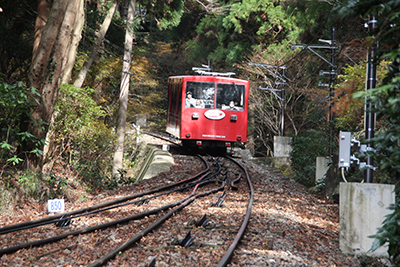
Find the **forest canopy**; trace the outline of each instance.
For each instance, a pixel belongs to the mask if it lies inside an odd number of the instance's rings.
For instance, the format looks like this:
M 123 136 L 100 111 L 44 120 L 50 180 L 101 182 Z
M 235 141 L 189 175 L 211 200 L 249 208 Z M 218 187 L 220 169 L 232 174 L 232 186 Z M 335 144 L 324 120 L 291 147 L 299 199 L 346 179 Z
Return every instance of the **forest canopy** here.
M 3 173 L 12 166 L 22 169 L 41 170 L 47 164 L 68 158 L 75 162 L 74 169 L 82 173 L 92 159 L 82 157 L 82 136 L 65 135 L 69 127 L 62 128 L 57 114 L 72 112 L 64 109 L 74 108 L 76 116 L 83 115 L 80 119 L 111 133 L 119 121 L 118 108 L 120 102 L 122 73 L 129 73 L 129 89 L 126 107 L 127 133 L 133 129 L 138 117 L 147 117 L 147 127 L 162 130 L 165 124 L 166 103 L 165 102 L 167 76 L 190 74 L 192 67 L 209 63 L 214 70 L 236 72 L 238 77 L 251 80 L 250 98 L 251 116 L 248 147 L 255 156 L 270 156 L 273 152 L 273 136 L 281 134 L 281 104 L 277 96 L 267 91 L 258 90 L 260 86 L 281 89 L 276 80 L 277 75 L 283 75 L 282 68 L 264 69 L 248 63 L 256 63 L 284 67 L 286 80 L 284 105 L 285 135 L 298 136 L 313 130 L 324 132 L 346 130 L 362 131 L 363 115 L 362 100 L 351 97 L 352 93 L 363 91 L 363 68 L 368 50 L 374 42 L 365 26 L 370 14 L 377 14 L 379 44 L 377 52 L 384 62 L 378 74 L 379 85 L 387 85 L 396 77 L 398 40 L 397 1 L 380 2 L 372 1 L 286 1 L 272 0 L 216 1 L 122 1 L 45 0 L 31 1 L 5 1 L 1 4 L 0 21 L 0 33 L 8 38 L 0 39 L 0 55 L 3 60 L 0 65 L 2 95 L 1 108 L 5 115 L 1 121 L 1 164 Z M 77 101 L 90 97 L 101 111 L 92 117 L 80 112 L 81 105 L 59 105 L 70 95 L 59 88 L 81 96 L 73 98 Z M 113 141 L 112 134 L 104 146 L 108 152 L 101 155 L 102 163 L 94 170 L 86 171 L 108 175 Z M 330 77 L 319 74 L 330 70 L 332 60 L 335 60 L 334 73 Z M 126 33 L 131 34 L 132 48 L 126 49 Z M 129 5 L 134 6 L 132 22 L 128 22 Z M 385 126 L 387 119 L 386 113 L 379 116 Z M 73 85 L 84 89 L 75 90 L 65 85 Z M 83 77 L 82 82 L 76 84 L 77 76 Z M 316 52 L 307 48 L 316 44 Z M 130 69 L 122 68 L 128 60 Z M 131 59 L 124 59 L 127 50 Z M 335 94 L 329 89 L 336 87 Z

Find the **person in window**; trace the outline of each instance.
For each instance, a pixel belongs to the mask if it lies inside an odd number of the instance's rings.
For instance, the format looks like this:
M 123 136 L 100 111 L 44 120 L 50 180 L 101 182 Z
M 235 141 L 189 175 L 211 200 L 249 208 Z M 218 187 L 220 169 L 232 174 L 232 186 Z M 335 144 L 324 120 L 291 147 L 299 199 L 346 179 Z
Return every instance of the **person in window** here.
M 198 108 L 204 108 L 205 106 L 203 102 L 204 101 L 199 100 L 198 98 L 195 102 L 195 107 Z
M 237 107 L 236 109 L 234 101 L 230 101 L 229 104 L 229 108 L 227 109 L 232 110 L 237 110 Z
M 229 104 L 230 105 L 224 105 L 223 104 L 222 109 L 227 110 L 238 110 L 235 106 L 235 105 L 234 101 L 230 101 Z
M 195 107 L 196 100 L 192 97 L 192 93 L 190 92 L 188 92 L 186 98 L 186 107 Z

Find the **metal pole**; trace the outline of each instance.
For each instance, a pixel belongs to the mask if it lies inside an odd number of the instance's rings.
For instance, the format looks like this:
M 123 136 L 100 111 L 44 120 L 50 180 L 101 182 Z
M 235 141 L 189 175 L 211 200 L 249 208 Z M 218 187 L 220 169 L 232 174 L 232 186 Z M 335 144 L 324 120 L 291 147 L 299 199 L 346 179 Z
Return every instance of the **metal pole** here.
M 373 144 L 372 139 L 374 138 L 375 126 L 375 113 L 371 112 L 371 109 L 375 106 L 370 102 L 368 94 L 366 98 L 365 111 L 365 137 L 367 145 L 367 152 L 373 150 Z M 375 52 L 375 44 L 373 44 L 369 51 L 367 59 L 366 84 L 366 88 L 367 94 L 369 89 L 376 88 L 376 75 Z M 367 154 L 367 161 L 366 159 L 367 168 L 365 171 L 365 183 L 373 183 L 373 168 L 369 168 L 373 166 L 373 158 Z M 368 22 L 368 27 L 372 37 L 374 38 L 375 31 L 377 22 L 373 15 Z
M 281 136 L 284 136 L 284 116 L 285 94 L 285 83 L 282 83 L 281 96 Z M 285 68 L 283 68 L 283 73 L 282 77 L 285 77 Z
M 329 126 L 330 130 L 329 145 L 329 153 L 332 158 L 333 156 L 333 149 L 332 145 L 333 141 L 333 101 L 334 87 L 336 76 L 336 51 L 335 46 L 336 48 L 336 42 L 335 38 L 336 34 L 336 30 L 334 26 L 332 29 L 332 39 L 331 46 L 333 47 L 331 51 L 331 64 L 330 84 L 329 99 L 330 103 L 329 104 Z

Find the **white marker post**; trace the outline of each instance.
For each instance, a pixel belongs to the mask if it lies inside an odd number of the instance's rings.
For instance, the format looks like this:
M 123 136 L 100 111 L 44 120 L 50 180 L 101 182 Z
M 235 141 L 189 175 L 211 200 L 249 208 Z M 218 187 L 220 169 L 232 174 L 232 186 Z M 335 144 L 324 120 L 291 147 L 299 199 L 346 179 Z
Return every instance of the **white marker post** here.
M 48 212 L 51 213 L 64 212 L 64 199 L 50 199 L 52 200 L 48 200 L 47 204 Z

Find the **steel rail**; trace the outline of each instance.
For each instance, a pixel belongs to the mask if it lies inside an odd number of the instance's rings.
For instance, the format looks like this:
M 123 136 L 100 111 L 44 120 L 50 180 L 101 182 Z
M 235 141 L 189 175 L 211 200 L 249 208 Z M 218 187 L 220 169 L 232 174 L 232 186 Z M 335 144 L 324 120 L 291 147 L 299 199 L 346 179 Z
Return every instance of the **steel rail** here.
M 46 217 L 41 219 L 30 221 L 20 223 L 6 226 L 0 228 L 0 235 L 1 235 L 15 231 L 26 229 L 43 225 L 48 224 L 44 222 L 52 223 L 64 216 L 68 216 L 90 212 L 117 204 L 143 196 L 155 193 L 166 190 L 171 188 L 194 180 L 199 177 L 205 177 L 209 171 L 210 167 L 208 163 L 204 158 L 199 156 L 201 160 L 205 163 L 206 167 L 204 170 L 188 178 L 172 184 L 165 186 L 153 189 L 143 192 L 120 198 L 111 201 L 80 209 L 68 212 Z
M 66 238 L 70 236 L 75 236 L 80 234 L 84 234 L 114 226 L 116 225 L 125 223 L 129 221 L 138 220 L 148 216 L 156 214 L 174 207 L 180 204 L 185 201 L 189 197 L 186 197 L 178 201 L 167 205 L 162 207 L 130 216 L 116 220 L 103 224 L 98 225 L 89 227 L 82 229 L 44 239 L 34 241 L 10 247 L 6 248 L 0 249 L 0 257 L 5 254 L 13 253 L 21 249 L 40 246 L 58 241 Z M 210 183 L 220 182 L 222 181 L 211 180 L 207 180 L 205 181 L 201 181 L 194 187 L 192 196 L 199 186 L 204 185 Z M 222 180 L 223 185 L 225 183 Z
M 46 221 L 38 223 L 11 229 L 5 230 L 2 231 L 1 234 L 5 234 L 17 231 L 24 230 L 37 227 L 55 223 L 78 218 L 110 210 L 118 208 L 125 206 L 136 204 L 165 195 L 181 191 L 187 188 L 193 187 L 195 185 L 205 177 L 208 175 L 206 174 L 196 181 L 189 184 L 182 188 L 179 188 L 169 191 L 148 197 L 133 201 L 120 204 L 119 205 L 109 206 L 105 208 L 95 210 L 69 217 L 62 218 L 54 220 Z
M 188 197 L 184 198 L 184 202 L 170 211 L 155 222 L 134 236 L 123 244 L 108 253 L 99 259 L 87 266 L 90 267 L 101 266 L 111 259 L 115 257 L 119 253 L 128 249 L 141 240 L 142 237 L 149 233 L 153 231 L 161 225 L 175 213 L 179 211 L 188 205 L 196 199 L 196 198 L 208 195 L 219 191 L 224 189 L 226 183 L 224 181 L 221 186 L 202 193 L 194 194 L 197 189 L 198 185 L 197 184 L 192 193 Z M 210 180 L 204 182 L 215 182 Z
M 223 258 L 220 261 L 217 266 L 218 267 L 225 267 L 230 261 L 233 255 L 234 251 L 238 245 L 240 241 L 243 236 L 249 222 L 251 213 L 252 206 L 254 199 L 254 189 L 249 175 L 246 168 L 237 161 L 232 158 L 228 156 L 226 156 L 227 158 L 231 160 L 239 166 L 245 173 L 247 181 L 250 191 L 250 195 L 245 218 L 243 221 L 241 226 L 235 238 L 231 244 Z

